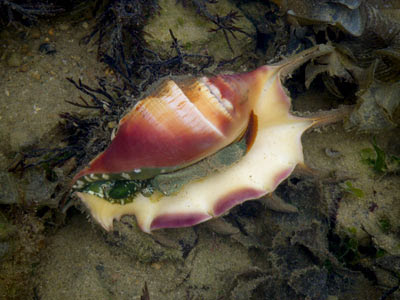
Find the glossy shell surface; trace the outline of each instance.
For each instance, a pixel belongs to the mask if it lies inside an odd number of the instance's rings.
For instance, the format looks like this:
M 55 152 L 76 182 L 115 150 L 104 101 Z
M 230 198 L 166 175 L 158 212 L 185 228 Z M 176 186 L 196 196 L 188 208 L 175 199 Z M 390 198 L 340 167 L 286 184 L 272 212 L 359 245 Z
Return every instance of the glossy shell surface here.
M 138 193 L 132 202 L 122 205 L 109 202 L 93 194 L 81 192 L 76 193 L 87 207 L 94 218 L 107 230 L 111 229 L 114 220 L 118 220 L 124 215 L 135 215 L 138 223 L 143 231 L 148 232 L 154 229 L 191 226 L 221 215 L 234 206 L 247 200 L 259 198 L 273 191 L 294 169 L 296 165 L 303 162 L 303 155 L 301 141 L 302 133 L 313 124 L 313 120 L 294 116 L 289 113 L 290 101 L 281 84 L 280 76 L 282 65 L 275 66 L 263 66 L 250 73 L 228 76 L 218 76 L 224 84 L 234 82 L 236 96 L 225 96 L 226 99 L 237 98 L 239 102 L 230 102 L 236 105 L 247 101 L 248 108 L 244 110 L 247 116 L 242 124 L 234 126 L 223 132 L 234 132 L 229 140 L 220 143 L 220 148 L 232 142 L 247 125 L 249 112 L 253 111 L 257 124 L 257 130 L 253 145 L 245 156 L 227 168 L 203 178 L 185 184 L 176 194 L 167 196 L 157 192 L 148 197 Z M 152 159 L 156 150 L 147 150 L 152 154 L 146 157 L 150 167 L 152 160 L 160 164 L 159 157 Z M 206 92 L 224 95 L 224 89 L 218 84 L 214 84 L 220 91 L 215 91 L 211 88 L 207 88 Z M 149 139 L 147 130 L 135 128 L 141 132 L 142 139 Z M 187 158 L 192 161 L 204 156 L 207 152 L 198 151 L 195 158 Z M 135 114 L 136 108 L 121 121 L 120 132 L 130 114 Z M 171 142 L 170 146 L 173 150 L 175 144 Z M 77 176 L 81 176 L 87 171 L 83 171 Z M 217 139 L 218 135 L 211 135 Z M 229 111 L 230 106 L 225 104 Z M 170 136 L 175 136 L 173 131 Z M 211 152 L 216 152 L 213 147 Z M 170 164 L 176 164 L 175 160 Z M 90 169 L 94 166 L 92 162 Z M 195 144 L 199 143 L 198 139 Z
M 254 88 L 258 89 L 255 74 L 263 71 L 262 67 L 257 73 L 252 72 L 241 75 L 223 75 L 210 78 L 190 79 L 180 82 L 169 80 L 165 81 L 156 92 L 142 100 L 127 114 L 120 121 L 118 131 L 110 146 L 102 153 L 90 162 L 89 166 L 81 171 L 75 178 L 76 180 L 86 175 L 94 174 L 115 174 L 137 170 L 132 176 L 140 177 L 141 169 L 174 169 L 192 164 L 212 154 L 236 140 L 246 129 L 251 111 L 257 98 L 254 94 Z

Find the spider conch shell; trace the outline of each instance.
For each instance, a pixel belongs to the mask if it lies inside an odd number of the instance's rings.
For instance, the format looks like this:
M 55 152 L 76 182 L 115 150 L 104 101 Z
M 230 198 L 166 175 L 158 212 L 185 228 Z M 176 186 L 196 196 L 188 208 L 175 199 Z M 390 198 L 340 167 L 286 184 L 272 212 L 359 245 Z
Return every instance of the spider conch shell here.
M 74 179 L 75 185 L 82 185 L 84 180 L 91 181 L 99 177 L 108 178 L 116 175 L 131 179 L 136 174 L 146 173 L 141 179 L 153 176 L 149 171 L 166 172 L 192 164 L 212 154 L 235 141 L 246 130 L 251 114 L 256 125 L 251 128 L 254 137 L 251 146 L 242 158 L 228 167 L 186 184 L 176 194 L 168 195 L 156 193 L 148 197 L 138 192 L 130 203 L 111 203 L 94 194 L 80 191 L 75 193 L 86 206 L 96 221 L 107 230 L 111 229 L 114 221 L 125 215 L 135 215 L 140 228 L 146 232 L 161 228 L 182 227 L 191 226 L 221 215 L 233 207 L 247 200 L 259 198 L 274 191 L 277 186 L 292 173 L 296 165 L 304 163 L 301 139 L 303 132 L 321 120 L 314 118 L 302 118 L 291 115 L 289 111 L 291 103 L 281 84 L 281 76 L 286 75 L 301 64 L 316 55 L 330 49 L 313 48 L 278 65 L 266 65 L 248 73 L 205 78 L 180 85 L 168 80 L 159 91 L 138 103 L 120 122 L 118 132 L 108 149 L 92 161 L 89 166 L 79 173 Z

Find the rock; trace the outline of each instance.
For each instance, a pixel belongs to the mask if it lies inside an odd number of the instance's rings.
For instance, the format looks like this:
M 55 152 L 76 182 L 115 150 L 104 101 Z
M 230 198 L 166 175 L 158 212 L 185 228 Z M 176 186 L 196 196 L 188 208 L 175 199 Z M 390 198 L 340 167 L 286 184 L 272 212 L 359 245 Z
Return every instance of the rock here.
M 294 270 L 289 281 L 289 285 L 299 294 L 307 297 L 307 299 L 327 299 L 328 295 L 327 280 L 328 273 L 326 269 L 320 268 L 316 266 L 312 266 L 304 269 L 298 270 Z
M 400 256 L 395 256 L 397 255 L 391 256 L 392 255 L 387 255 L 377 259 L 377 264 L 385 269 L 393 271 L 395 273 L 400 273 Z
M 42 206 L 57 207 L 59 201 L 62 197 L 62 193 L 57 197 L 53 197 L 53 194 L 56 188 L 60 189 L 61 188 L 58 183 L 49 181 L 46 177 L 46 171 L 34 168 L 25 169 L 21 179 L 17 178 L 14 174 L 4 171 L 0 172 L 0 186 L 2 187 L 0 190 L 0 204 L 20 204 L 28 206 L 28 207 L 33 205 L 41 207 Z M 55 172 L 59 178 L 62 178 L 62 171 L 56 168 L 55 167 Z
M 42 53 L 49 55 L 52 55 L 56 53 L 57 52 L 54 45 L 49 43 L 42 43 L 39 47 L 39 51 Z
M 38 71 L 33 71 L 31 74 L 32 78 L 34 78 L 36 80 L 40 80 L 41 79 L 41 75 L 40 74 Z
M 51 198 L 57 186 L 57 182 L 53 182 L 49 181 L 46 177 L 46 171 L 34 168 L 30 168 L 24 171 L 24 176 L 20 183 L 21 190 L 24 191 L 22 196 L 23 198 L 22 203 L 29 205 L 35 204 L 34 205 L 42 206 L 57 207 L 58 202 L 55 198 Z
M 377 283 L 380 286 L 391 288 L 398 286 L 398 278 L 392 272 L 385 270 L 381 268 L 376 267 L 375 269 L 374 267 L 374 273 L 376 277 Z
M 241 274 L 237 275 L 235 280 L 237 284 L 231 292 L 230 299 L 239 300 L 244 300 L 251 299 L 255 289 L 260 285 L 271 279 L 271 276 L 267 276 L 267 275 L 262 273 L 258 268 L 249 268 L 249 270 Z
M 133 216 L 124 216 L 120 222 L 115 222 L 113 231 L 105 234 L 106 241 L 110 246 L 112 252 L 117 252 L 122 253 L 140 261 L 140 262 L 151 263 L 170 260 L 177 261 L 182 261 L 193 247 L 196 240 L 196 235 L 193 228 L 187 228 L 175 229 L 174 231 L 160 230 L 150 235 L 143 232 L 139 229 Z
M 86 21 L 82 23 L 82 27 L 87 30 L 89 27 L 89 25 Z
M 18 71 L 23 72 L 27 72 L 29 69 L 29 65 L 28 64 L 24 64 L 20 66 L 18 70 Z
M 35 28 L 37 27 L 33 28 L 32 28 L 30 32 L 32 38 L 35 39 L 39 39 L 41 35 L 41 33 L 39 29 L 40 28 Z

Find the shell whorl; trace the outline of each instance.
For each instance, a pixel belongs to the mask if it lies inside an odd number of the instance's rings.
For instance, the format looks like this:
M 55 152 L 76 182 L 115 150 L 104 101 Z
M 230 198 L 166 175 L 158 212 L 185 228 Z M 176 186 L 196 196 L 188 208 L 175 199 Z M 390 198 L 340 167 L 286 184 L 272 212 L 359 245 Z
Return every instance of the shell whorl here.
M 254 102 L 249 91 L 256 78 L 254 72 L 232 75 L 223 75 L 210 78 L 204 77 L 197 79 L 190 79 L 179 81 L 165 80 L 156 91 L 136 104 L 120 121 L 118 131 L 108 148 L 91 161 L 89 166 L 75 176 L 75 181 L 80 177 L 91 174 L 115 174 L 145 168 L 177 168 L 192 164 L 216 152 L 236 140 L 246 129 Z

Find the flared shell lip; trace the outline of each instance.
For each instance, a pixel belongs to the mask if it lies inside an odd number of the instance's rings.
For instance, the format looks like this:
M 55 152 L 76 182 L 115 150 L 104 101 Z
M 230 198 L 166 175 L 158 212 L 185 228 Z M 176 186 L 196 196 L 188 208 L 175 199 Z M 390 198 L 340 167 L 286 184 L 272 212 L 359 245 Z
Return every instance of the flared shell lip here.
M 150 227 L 150 231 L 160 229 L 173 228 L 190 227 L 204 222 L 212 218 L 212 216 L 208 214 L 202 213 L 185 213 L 183 214 L 178 213 L 174 214 L 162 215 L 156 217 L 151 223 Z
M 267 191 L 249 187 L 231 191 L 219 199 L 214 206 L 212 215 L 203 213 L 169 214 L 157 216 L 152 222 L 150 226 L 150 230 L 154 230 L 166 228 L 171 228 L 190 227 L 204 222 L 214 217 L 219 217 L 227 213 L 230 209 L 247 201 L 250 200 L 258 199 L 268 194 Z M 288 178 L 295 168 L 291 167 L 283 171 L 276 176 L 274 180 L 274 189 L 283 181 Z

